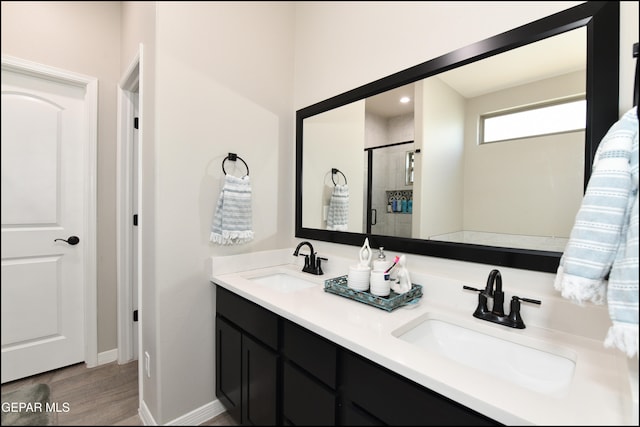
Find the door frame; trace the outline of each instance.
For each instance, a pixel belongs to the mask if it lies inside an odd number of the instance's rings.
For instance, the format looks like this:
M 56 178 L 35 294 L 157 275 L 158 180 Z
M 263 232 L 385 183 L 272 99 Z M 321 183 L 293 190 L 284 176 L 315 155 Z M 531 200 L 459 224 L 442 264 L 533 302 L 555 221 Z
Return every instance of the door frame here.
M 141 226 L 133 229 L 131 213 L 135 210 L 132 202 L 134 178 L 133 149 L 134 143 L 131 130 L 134 126 L 134 105 L 131 98 L 137 87 L 138 100 L 142 99 L 142 71 L 143 46 L 141 43 L 137 53 L 118 84 L 118 123 L 117 166 L 117 279 L 118 299 L 117 303 L 118 345 L 118 363 L 123 364 L 134 359 L 133 342 L 133 330 L 135 323 L 132 316 L 133 308 L 133 286 L 134 262 L 141 266 L 141 246 L 139 238 L 137 252 L 132 254 L 132 246 L 135 232 L 140 236 Z M 140 270 L 138 267 L 137 288 L 138 311 L 142 309 Z M 142 348 L 142 319 L 139 315 L 137 324 L 138 330 L 138 354 Z M 138 176 L 138 194 L 140 194 L 140 156 L 137 155 L 138 163 L 136 169 Z M 138 147 L 140 147 L 143 137 L 143 132 L 141 126 L 138 131 Z M 139 101 L 138 116 L 142 117 L 142 105 Z M 140 214 L 139 201 L 136 211 Z M 142 368 L 140 364 L 139 369 L 139 378 Z
M 1 60 L 2 69 L 62 83 L 62 84 L 78 86 L 85 90 L 86 136 L 86 147 L 84 163 L 84 227 L 83 231 L 84 281 L 84 359 L 87 367 L 94 367 L 98 364 L 97 341 L 97 206 L 97 154 L 98 92 L 98 79 L 93 77 L 26 60 L 8 55 L 2 55 Z

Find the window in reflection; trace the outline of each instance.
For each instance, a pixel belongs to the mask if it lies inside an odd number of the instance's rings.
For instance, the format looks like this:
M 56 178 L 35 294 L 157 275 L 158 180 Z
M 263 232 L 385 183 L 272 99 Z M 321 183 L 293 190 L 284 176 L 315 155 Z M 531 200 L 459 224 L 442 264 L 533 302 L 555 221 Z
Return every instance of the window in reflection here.
M 522 109 L 481 116 L 482 136 L 480 144 L 518 139 L 536 136 L 549 135 L 585 129 L 586 119 L 586 99 L 556 102 L 551 105 L 547 104 L 532 106 Z

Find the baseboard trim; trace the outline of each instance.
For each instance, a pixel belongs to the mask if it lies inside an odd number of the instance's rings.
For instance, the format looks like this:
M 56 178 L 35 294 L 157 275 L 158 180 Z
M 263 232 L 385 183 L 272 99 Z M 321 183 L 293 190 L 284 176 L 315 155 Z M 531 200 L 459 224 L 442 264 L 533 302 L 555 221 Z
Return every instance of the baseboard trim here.
M 101 365 L 113 362 L 117 360 L 118 358 L 118 351 L 117 349 L 113 349 L 111 350 L 107 350 L 109 351 L 99 353 L 97 359 L 97 365 Z
M 188 425 L 197 426 L 221 414 L 227 410 L 217 398 L 216 400 L 206 404 L 163 425 L 172 426 L 183 426 Z
M 217 398 L 216 400 L 202 406 L 163 425 L 170 426 L 198 426 L 207 421 L 221 414 L 227 410 Z M 158 425 L 143 400 L 139 409 L 139 415 L 144 426 L 154 426 Z
M 149 410 L 144 401 L 141 401 L 141 403 L 139 409 L 139 416 L 141 420 L 143 425 L 148 426 L 156 426 L 157 424 L 155 420 Z

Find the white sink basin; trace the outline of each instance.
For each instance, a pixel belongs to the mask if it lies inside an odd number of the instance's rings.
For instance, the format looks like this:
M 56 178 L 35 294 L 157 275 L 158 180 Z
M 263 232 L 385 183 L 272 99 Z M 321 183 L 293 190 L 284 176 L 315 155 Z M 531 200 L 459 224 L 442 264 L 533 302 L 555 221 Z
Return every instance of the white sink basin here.
M 254 277 L 249 277 L 248 279 L 256 283 L 273 289 L 282 293 L 287 293 L 319 285 L 318 284 L 286 273 L 279 272 L 277 273 L 271 273 L 266 275 Z
M 563 356 L 550 351 L 557 350 L 558 353 L 563 353 L 563 349 L 549 347 L 543 350 L 493 336 L 439 319 L 428 318 L 412 326 L 399 329 L 392 334 L 402 340 L 440 354 L 452 360 L 537 392 L 559 397 L 565 394 L 571 382 L 576 364 L 570 357 L 567 350 Z

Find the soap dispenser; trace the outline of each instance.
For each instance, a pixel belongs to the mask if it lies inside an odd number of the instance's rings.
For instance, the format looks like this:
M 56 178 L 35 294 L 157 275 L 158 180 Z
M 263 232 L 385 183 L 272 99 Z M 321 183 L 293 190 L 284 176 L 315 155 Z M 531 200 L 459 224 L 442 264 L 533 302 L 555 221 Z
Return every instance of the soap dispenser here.
M 385 271 L 389 266 L 389 264 L 387 260 L 386 261 L 386 256 L 384 252 L 384 247 L 380 247 L 378 255 L 376 259 L 374 260 L 373 265 L 373 271 Z

